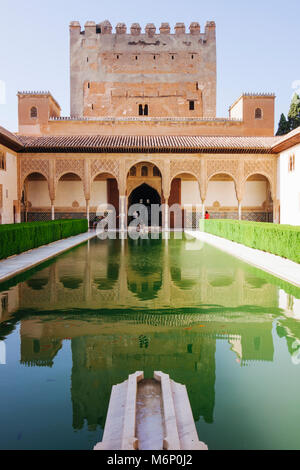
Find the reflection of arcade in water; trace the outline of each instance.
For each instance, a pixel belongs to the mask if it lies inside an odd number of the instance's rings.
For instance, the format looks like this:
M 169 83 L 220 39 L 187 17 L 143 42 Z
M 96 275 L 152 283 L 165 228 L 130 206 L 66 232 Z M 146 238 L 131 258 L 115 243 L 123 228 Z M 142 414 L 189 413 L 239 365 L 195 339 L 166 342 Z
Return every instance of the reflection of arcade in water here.
M 14 318 L 21 321 L 21 363 L 32 366 L 52 366 L 64 342 L 71 340 L 72 360 L 71 392 L 73 407 L 73 425 L 75 429 L 82 428 L 85 419 L 92 430 L 99 424 L 104 425 L 112 385 L 124 381 L 131 372 L 144 369 L 146 377 L 152 377 L 154 369 L 167 372 L 175 381 L 186 384 L 195 420 L 201 417 L 207 422 L 213 422 L 216 373 L 215 353 L 218 339 L 228 341 L 236 361 L 243 365 L 254 364 L 258 361 L 273 361 L 274 353 L 271 322 L 280 315 L 279 308 L 289 297 L 282 292 L 278 304 L 278 287 L 257 276 L 242 263 L 226 255 L 221 256 L 208 246 L 197 252 L 193 241 L 164 243 L 159 240 L 131 240 L 122 245 L 119 241 L 100 242 L 94 241 L 60 257 L 47 267 L 34 273 L 31 277 L 1 295 L 6 298 L 2 318 L 11 318 L 5 328 L 12 327 Z M 279 324 L 278 334 L 286 336 L 291 354 L 295 354 L 294 342 L 300 335 L 293 318 L 287 318 Z M 294 299 L 294 303 L 291 309 L 298 308 L 298 300 Z
M 255 305 L 273 308 L 278 306 L 277 286 L 269 283 L 262 277 L 257 277 L 253 269 L 224 253 L 220 256 L 218 251 L 208 245 L 201 249 L 201 242 L 194 240 L 189 241 L 171 240 L 167 243 L 157 240 L 128 240 L 122 245 L 119 240 L 103 241 L 93 240 L 87 244 L 79 247 L 59 257 L 47 267 L 37 271 L 29 278 L 15 287 L 14 297 L 9 302 L 12 306 L 9 311 L 28 308 L 40 310 L 85 309 L 100 309 L 137 308 L 141 309 L 198 307 L 205 305 L 221 305 L 232 309 L 244 305 L 252 305 L 255 298 Z

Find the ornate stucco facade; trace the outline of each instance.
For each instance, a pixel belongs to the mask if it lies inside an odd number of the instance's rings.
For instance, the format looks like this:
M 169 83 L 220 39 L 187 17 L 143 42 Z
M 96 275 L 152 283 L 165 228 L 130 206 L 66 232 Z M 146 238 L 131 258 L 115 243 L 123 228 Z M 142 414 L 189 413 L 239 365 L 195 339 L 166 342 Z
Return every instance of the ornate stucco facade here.
M 184 24 L 178 23 L 172 35 L 168 24 L 163 23 L 158 34 L 154 25 L 148 24 L 143 34 L 138 24 L 132 25 L 128 34 L 125 24 L 118 24 L 114 35 L 110 23 L 106 21 L 98 24 L 88 21 L 82 31 L 79 22 L 70 23 L 70 43 L 71 117 L 61 117 L 59 105 L 49 92 L 19 92 L 19 133 L 14 135 L 3 129 L 0 137 L 2 152 L 16 159 L 15 171 L 11 166 L 12 178 L 16 178 L 17 194 L 11 194 L 13 213 L 1 220 L 43 220 L 66 217 L 87 217 L 92 220 L 99 204 L 112 204 L 118 213 L 124 213 L 131 202 L 177 204 L 188 210 L 190 219 L 196 225 L 195 211 L 201 216 L 208 209 L 212 217 L 244 219 L 279 222 L 281 197 L 279 172 L 280 144 L 285 138 L 274 137 L 274 94 L 243 94 L 230 108 L 228 118 L 216 118 L 216 48 L 215 23 L 208 22 L 202 34 L 199 23 L 191 23 L 188 35 Z

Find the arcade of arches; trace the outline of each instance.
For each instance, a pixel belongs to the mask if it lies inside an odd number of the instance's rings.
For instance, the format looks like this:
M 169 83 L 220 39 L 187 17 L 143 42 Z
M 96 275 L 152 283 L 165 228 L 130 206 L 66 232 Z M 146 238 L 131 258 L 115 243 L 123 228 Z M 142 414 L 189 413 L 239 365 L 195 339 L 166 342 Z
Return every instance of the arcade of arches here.
M 153 204 L 178 204 L 190 214 L 193 226 L 198 224 L 195 214 L 202 218 L 206 209 L 212 218 L 226 218 L 272 222 L 278 220 L 279 212 L 279 204 L 276 198 L 276 156 L 261 154 L 191 155 L 99 155 L 87 154 L 53 155 L 41 154 L 33 158 L 24 154 L 20 159 L 19 207 L 21 219 L 28 221 L 64 218 L 87 218 L 92 222 L 100 205 L 110 204 L 115 207 L 117 215 L 126 213 L 126 209 L 133 203 L 142 203 L 149 207 Z M 172 213 L 169 226 L 173 226 Z

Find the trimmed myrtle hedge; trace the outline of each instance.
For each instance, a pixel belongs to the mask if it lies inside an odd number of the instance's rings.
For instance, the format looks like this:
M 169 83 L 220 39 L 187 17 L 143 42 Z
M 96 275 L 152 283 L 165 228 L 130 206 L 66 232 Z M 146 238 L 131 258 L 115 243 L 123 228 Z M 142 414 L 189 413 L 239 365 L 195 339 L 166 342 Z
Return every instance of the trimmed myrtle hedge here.
M 283 225 L 267 223 L 221 219 L 204 220 L 204 231 L 211 234 L 234 241 L 241 244 L 286 258 L 296 262 L 300 263 L 300 226 Z M 203 224 L 202 220 L 199 224 Z
M 72 219 L 70 220 L 59 220 L 47 222 L 35 222 L 0 225 L 0 259 L 6 258 L 12 255 L 21 253 L 28 250 L 65 238 L 85 232 L 88 230 L 88 221 L 85 219 Z

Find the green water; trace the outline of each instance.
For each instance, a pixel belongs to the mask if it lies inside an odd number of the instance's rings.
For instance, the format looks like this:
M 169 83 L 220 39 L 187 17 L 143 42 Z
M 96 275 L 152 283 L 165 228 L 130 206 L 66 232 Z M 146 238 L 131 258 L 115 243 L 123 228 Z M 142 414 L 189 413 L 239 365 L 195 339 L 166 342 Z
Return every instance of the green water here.
M 0 286 L 0 346 L 6 350 L 5 364 L 0 364 L 0 449 L 91 449 L 102 437 L 112 384 L 125 380 L 129 373 L 144 369 L 146 377 L 152 377 L 154 369 L 164 371 L 176 381 L 186 384 L 200 440 L 211 449 L 300 449 L 300 293 L 298 289 L 197 240 L 117 240 L 103 241 L 95 239 L 51 261 Z

